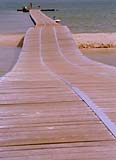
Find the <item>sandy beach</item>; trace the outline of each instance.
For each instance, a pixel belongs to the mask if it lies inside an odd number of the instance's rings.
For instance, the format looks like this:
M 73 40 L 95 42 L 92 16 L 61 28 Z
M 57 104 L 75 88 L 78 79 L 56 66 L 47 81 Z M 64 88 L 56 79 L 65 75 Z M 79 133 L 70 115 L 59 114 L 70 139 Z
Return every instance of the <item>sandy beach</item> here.
M 73 37 L 78 47 L 82 49 L 83 48 L 116 48 L 116 33 L 79 33 L 77 34 L 73 34 Z M 25 34 L 23 33 L 16 33 L 12 34 L 0 34 L 0 47 L 20 47 L 22 44 L 23 39 Z
M 12 34 L 0 34 L 0 47 L 20 47 L 22 45 L 22 41 L 24 37 L 24 33 L 16 33 Z
M 78 47 L 82 49 L 83 48 L 116 48 L 116 33 L 80 33 L 78 34 L 73 34 L 73 36 L 78 46 Z

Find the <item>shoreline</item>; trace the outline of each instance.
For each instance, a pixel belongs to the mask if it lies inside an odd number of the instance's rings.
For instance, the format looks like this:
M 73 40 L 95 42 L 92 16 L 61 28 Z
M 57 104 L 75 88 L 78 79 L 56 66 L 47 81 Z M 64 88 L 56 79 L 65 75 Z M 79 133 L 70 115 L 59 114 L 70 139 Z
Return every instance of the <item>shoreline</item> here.
M 75 34 L 72 34 L 75 41 L 77 45 L 80 49 L 89 48 L 116 48 L 116 33 L 79 33 Z M 2 34 L 1 32 L 0 37 L 0 47 L 22 47 L 23 43 L 23 38 L 24 40 L 25 33 L 16 33 Z
M 0 47 L 22 47 L 24 37 L 25 33 L 13 33 L 9 34 L 11 33 L 7 34 L 2 34 L 1 32 L 0 37 Z
M 76 33 L 78 34 L 73 34 L 73 37 L 77 45 L 80 49 L 85 48 L 116 48 L 116 33 Z

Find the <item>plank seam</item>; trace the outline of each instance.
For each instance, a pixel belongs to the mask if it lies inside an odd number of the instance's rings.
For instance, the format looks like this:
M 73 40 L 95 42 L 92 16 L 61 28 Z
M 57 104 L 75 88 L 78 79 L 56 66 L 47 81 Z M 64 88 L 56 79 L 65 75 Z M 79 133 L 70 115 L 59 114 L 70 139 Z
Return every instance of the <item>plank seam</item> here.
M 75 86 L 72 86 L 73 91 L 86 103 L 97 116 L 103 123 L 105 125 L 115 138 L 116 138 L 116 125 L 110 120 L 106 114 L 101 111 L 101 109 L 96 106 L 96 105 L 85 93 Z

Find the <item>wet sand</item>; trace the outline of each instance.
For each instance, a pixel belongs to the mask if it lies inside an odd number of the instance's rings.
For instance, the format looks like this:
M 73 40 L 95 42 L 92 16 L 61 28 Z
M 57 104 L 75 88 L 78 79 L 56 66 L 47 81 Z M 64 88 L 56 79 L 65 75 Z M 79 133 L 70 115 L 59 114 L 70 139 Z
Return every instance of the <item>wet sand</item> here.
M 88 48 L 90 49 L 85 48 L 83 49 L 81 49 L 81 51 L 84 55 L 93 60 L 96 61 L 106 64 L 113 66 L 115 66 L 116 68 L 116 48 Z

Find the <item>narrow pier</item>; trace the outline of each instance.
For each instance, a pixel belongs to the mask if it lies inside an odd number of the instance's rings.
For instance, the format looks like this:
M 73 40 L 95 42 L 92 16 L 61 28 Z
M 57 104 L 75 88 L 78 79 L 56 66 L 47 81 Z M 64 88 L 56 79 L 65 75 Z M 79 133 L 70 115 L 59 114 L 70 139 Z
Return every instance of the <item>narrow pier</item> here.
M 84 56 L 77 47 L 72 37 L 70 30 L 65 26 L 55 23 L 55 21 L 51 19 L 38 10 L 31 10 L 30 15 L 36 25 L 32 28 L 29 28 L 25 36 L 23 47 L 17 62 L 13 69 L 3 77 L 0 80 L 0 160 L 67 160 L 116 160 L 116 78 L 116 68 L 93 61 Z

